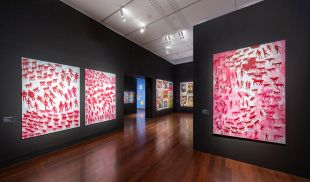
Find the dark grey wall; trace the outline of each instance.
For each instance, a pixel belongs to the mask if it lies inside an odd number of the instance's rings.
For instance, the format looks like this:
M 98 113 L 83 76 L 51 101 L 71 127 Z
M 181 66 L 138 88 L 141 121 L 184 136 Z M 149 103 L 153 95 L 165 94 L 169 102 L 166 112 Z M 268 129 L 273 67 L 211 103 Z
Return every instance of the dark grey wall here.
M 186 82 L 193 81 L 194 73 L 194 63 L 192 62 L 188 63 L 185 63 L 177 65 L 175 65 L 174 76 L 175 79 L 174 84 L 174 109 L 175 111 L 188 112 L 193 112 L 193 108 L 191 107 L 184 107 L 180 106 L 180 83 L 182 82 Z
M 131 114 L 136 112 L 136 93 L 137 89 L 136 82 L 136 78 L 131 76 L 125 75 L 124 80 L 124 91 L 133 91 L 135 94 L 135 98 L 134 103 L 132 103 L 124 104 L 124 112 L 125 116 L 127 114 Z
M 1 119 L 0 126 L 0 146 L 2 146 L 0 152 L 0 166 L 4 166 L 8 164 L 51 151 L 80 141 L 84 139 L 100 135 L 123 127 L 123 94 L 124 72 L 134 75 L 142 75 L 153 78 L 159 78 L 169 80 L 173 80 L 173 65 L 155 55 L 120 36 L 61 2 L 57 0 L 6 0 L 1 2 L 0 13 L 0 63 L 2 70 L 0 74 L 1 91 L 0 98 L 0 115 Z M 21 56 L 30 58 L 76 66 L 81 68 L 81 100 L 81 127 L 29 139 L 21 140 Z M 117 116 L 115 120 L 89 126 L 84 126 L 84 68 L 89 68 L 108 72 L 115 73 L 117 77 Z M 12 123 L 3 123 L 1 118 L 5 116 L 13 116 L 16 122 Z M 157 113 L 153 109 L 152 112 Z
M 308 113 L 310 109 L 309 84 L 310 74 L 309 70 L 310 66 L 310 58 L 309 54 L 310 46 L 310 10 L 309 1 L 305 0 L 265 0 L 265 1 L 233 13 L 220 17 L 208 22 L 198 25 L 194 27 L 194 82 L 199 84 L 194 87 L 194 149 L 219 155 L 269 168 L 304 176 L 310 177 L 309 162 L 310 164 L 310 125 Z M 287 145 L 281 145 L 217 136 L 212 134 L 212 55 L 221 52 L 259 44 L 285 39 L 286 41 L 286 103 L 287 117 L 286 119 Z M 201 110 L 206 108 L 210 111 L 210 115 L 203 115 Z

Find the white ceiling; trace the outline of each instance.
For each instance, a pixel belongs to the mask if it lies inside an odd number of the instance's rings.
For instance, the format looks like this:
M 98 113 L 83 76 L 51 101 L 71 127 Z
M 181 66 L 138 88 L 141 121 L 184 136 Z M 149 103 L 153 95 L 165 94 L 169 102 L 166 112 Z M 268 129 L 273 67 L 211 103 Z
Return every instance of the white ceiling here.
M 179 64 L 193 61 L 193 26 L 206 21 L 262 1 L 263 0 L 61 0 L 61 1 L 88 16 L 121 35 L 150 51 L 173 64 Z M 178 34 L 181 30 L 185 38 L 181 39 Z M 123 16 L 126 20 L 124 23 L 120 10 L 123 6 Z M 140 33 L 141 27 L 145 27 L 144 33 Z M 165 36 L 170 36 L 170 41 L 165 40 Z

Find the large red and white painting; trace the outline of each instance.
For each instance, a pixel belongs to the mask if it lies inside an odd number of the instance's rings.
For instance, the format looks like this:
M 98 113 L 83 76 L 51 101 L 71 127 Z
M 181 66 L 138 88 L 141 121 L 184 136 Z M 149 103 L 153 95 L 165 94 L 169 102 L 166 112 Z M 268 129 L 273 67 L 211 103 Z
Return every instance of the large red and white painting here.
M 26 58 L 22 58 L 21 65 L 22 63 L 22 139 L 24 139 L 52 133 L 80 126 L 80 109 L 79 105 L 80 101 L 80 69 L 76 67 Z
M 88 125 L 106 121 L 116 119 L 116 78 L 115 74 L 98 71 L 87 69 L 85 69 L 85 96 L 86 98 L 85 103 L 86 125 Z
M 223 135 L 262 141 L 285 144 L 286 141 L 285 128 L 286 119 L 285 114 L 285 40 L 243 48 L 241 49 L 214 54 L 213 59 L 213 133 Z

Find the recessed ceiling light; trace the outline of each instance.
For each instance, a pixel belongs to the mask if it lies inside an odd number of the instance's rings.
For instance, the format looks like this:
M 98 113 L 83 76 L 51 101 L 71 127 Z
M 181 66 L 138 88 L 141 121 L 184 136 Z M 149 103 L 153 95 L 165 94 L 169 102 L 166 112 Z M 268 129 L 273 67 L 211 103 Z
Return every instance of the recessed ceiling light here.
M 169 45 L 168 45 L 164 48 L 169 49 L 173 48 Z

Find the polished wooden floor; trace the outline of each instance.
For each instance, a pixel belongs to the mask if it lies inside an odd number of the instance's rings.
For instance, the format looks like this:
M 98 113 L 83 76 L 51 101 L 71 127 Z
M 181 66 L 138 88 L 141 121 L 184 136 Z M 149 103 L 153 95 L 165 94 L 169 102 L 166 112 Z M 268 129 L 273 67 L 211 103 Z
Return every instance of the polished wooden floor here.
M 37 181 L 41 182 L 68 181 L 72 182 L 113 181 L 155 181 L 159 182 L 168 181 L 228 181 L 246 182 L 259 181 L 265 182 L 272 181 L 308 181 L 310 180 L 271 170 L 236 161 L 192 150 L 192 114 L 176 113 L 152 119 L 145 121 L 143 112 L 140 112 L 136 115 L 132 115 L 126 116 L 124 130 L 117 131 L 68 148 L 39 157 L 8 168 L 0 171 L 0 181 Z

